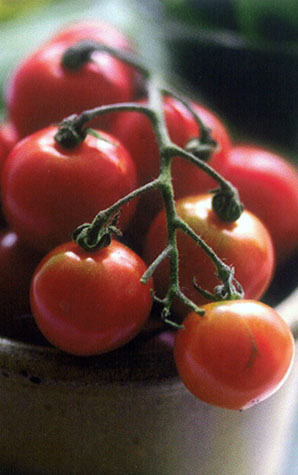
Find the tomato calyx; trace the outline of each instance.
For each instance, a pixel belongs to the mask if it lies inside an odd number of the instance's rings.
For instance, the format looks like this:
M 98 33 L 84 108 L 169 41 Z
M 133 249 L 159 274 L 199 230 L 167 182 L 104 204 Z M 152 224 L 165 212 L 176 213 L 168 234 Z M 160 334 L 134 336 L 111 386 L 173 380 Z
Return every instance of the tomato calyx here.
M 221 220 L 225 222 L 233 222 L 237 220 L 241 215 L 244 209 L 244 207 L 239 198 L 238 191 L 233 186 L 227 187 L 220 187 L 222 188 L 213 191 L 214 195 L 212 201 L 212 207 L 214 211 Z
M 61 146 L 65 148 L 70 149 L 74 148 L 83 142 L 87 134 L 87 132 L 85 129 L 76 127 L 76 120 L 78 116 L 75 113 L 62 121 L 58 126 L 57 132 L 55 136 L 55 141 Z
M 69 71 L 76 71 L 82 67 L 86 63 L 92 60 L 92 53 L 100 48 L 100 43 L 93 40 L 82 40 L 67 48 L 62 56 L 61 63 L 64 68 Z
M 114 215 L 110 219 L 103 215 L 101 216 L 97 216 L 97 220 L 92 223 L 85 223 L 76 228 L 72 234 L 72 240 L 74 241 L 81 247 L 86 251 L 90 252 L 94 252 L 101 248 L 107 247 L 111 244 L 112 240 L 112 235 L 122 236 L 121 230 L 117 226 L 118 220 L 120 215 L 120 211 L 119 211 Z
M 201 160 L 208 162 L 212 154 L 219 144 L 215 141 L 212 136 L 209 128 L 209 133 L 205 134 L 203 138 L 192 138 L 186 145 L 185 150 L 189 152 Z
M 213 293 L 206 290 L 201 287 L 197 284 L 196 278 L 193 279 L 193 286 L 202 296 L 208 300 L 216 302 L 221 301 L 238 300 L 244 298 L 244 291 L 242 285 L 235 278 L 235 269 L 231 266 L 226 265 L 222 262 L 216 274 L 216 276 L 223 282 L 215 287 Z

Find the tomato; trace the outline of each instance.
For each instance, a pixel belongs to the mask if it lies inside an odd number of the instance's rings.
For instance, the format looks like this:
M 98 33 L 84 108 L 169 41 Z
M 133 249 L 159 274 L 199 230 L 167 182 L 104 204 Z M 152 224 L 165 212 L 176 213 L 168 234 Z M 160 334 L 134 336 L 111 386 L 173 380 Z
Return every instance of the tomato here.
M 153 130 L 149 120 L 145 115 L 137 112 L 124 112 L 119 114 L 111 129 L 111 133 L 120 139 L 130 153 L 136 165 L 139 181 L 142 185 L 159 175 L 159 152 Z M 190 140 L 198 136 L 199 132 L 197 124 L 192 115 L 181 102 L 171 97 L 166 96 L 164 102 L 164 111 L 166 122 L 171 140 L 180 147 L 184 148 Z M 206 192 L 210 189 L 217 188 L 218 184 L 204 172 L 194 165 L 181 158 L 175 158 L 172 165 L 172 175 L 176 199 L 177 198 L 196 193 Z M 230 139 L 225 127 L 213 112 L 198 104 L 193 103 L 194 108 L 206 126 L 212 129 L 212 135 L 218 143 L 218 150 L 214 151 L 208 163 L 218 171 L 222 168 L 226 153 L 230 146 Z M 148 226 L 153 218 L 162 207 L 162 201 L 159 193 L 154 191 L 146 194 L 141 197 L 135 217 L 131 234 L 141 248 L 142 246 L 141 240 L 147 231 Z M 144 99 L 138 103 L 145 103 Z
M 235 300 L 207 304 L 203 307 L 205 311 L 204 317 L 194 313 L 190 313 L 183 322 L 184 328 L 179 330 L 176 335 L 174 347 L 174 355 L 178 371 L 183 382 L 190 391 L 201 400 L 213 405 L 236 410 L 248 408 L 272 395 L 285 381 L 289 373 L 293 361 L 295 349 L 293 337 L 287 324 L 275 310 L 263 303 L 251 300 Z
M 260 220 L 248 211 L 244 211 L 236 222 L 228 223 L 221 221 L 212 209 L 211 195 L 195 195 L 177 200 L 176 207 L 178 215 L 199 235 L 203 238 L 215 252 L 226 264 L 235 267 L 235 276 L 242 286 L 247 299 L 259 299 L 268 287 L 274 272 L 274 252 L 271 238 L 267 230 Z M 179 273 L 180 285 L 185 295 L 199 305 L 209 302 L 193 287 L 194 276 L 199 287 L 210 292 L 221 282 L 215 275 L 215 268 L 213 263 L 203 250 L 188 236 L 178 229 L 177 236 L 177 243 L 179 254 Z M 166 218 L 165 213 L 163 209 L 156 217 L 151 225 L 145 242 L 144 255 L 146 261 L 149 265 L 166 246 Z M 164 260 L 157 268 L 154 274 L 155 289 L 158 295 L 163 296 L 167 290 L 169 279 L 169 260 Z M 177 300 L 173 305 L 173 310 L 177 315 L 185 316 L 187 310 L 184 304 Z
M 67 70 L 61 63 L 63 54 L 67 48 L 81 39 L 85 39 L 85 32 L 89 39 L 103 41 L 108 45 L 117 47 L 127 42 L 114 36 L 114 29 L 112 38 L 104 35 L 109 29 L 99 28 L 98 33 L 95 27 L 86 28 L 82 26 L 60 35 L 55 40 L 45 44 L 19 65 L 10 79 L 6 88 L 6 99 L 9 115 L 21 137 L 28 135 L 42 128 L 55 123 L 72 114 L 103 105 L 132 100 L 134 92 L 134 70 L 109 54 L 102 52 L 93 52 L 91 61 L 87 62 L 76 71 Z M 102 128 L 107 127 L 110 121 L 110 116 L 106 115 L 92 122 L 92 126 Z
M 33 250 L 24 244 L 16 233 L 10 230 L 6 229 L 0 232 L 0 324 L 1 330 L 4 327 L 8 328 L 12 323 L 12 316 L 28 311 L 30 309 L 29 296 L 30 283 L 34 270 L 44 255 Z
M 8 121 L 3 123 L 0 126 L 0 177 L 1 175 L 4 163 L 10 151 L 18 141 L 18 137 L 15 129 L 12 123 Z
M 240 144 L 233 147 L 228 151 L 226 160 L 222 171 L 223 175 L 237 187 L 241 200 L 247 208 L 259 217 L 267 227 L 272 236 L 275 247 L 278 262 L 283 262 L 298 249 L 298 171 L 286 159 L 275 153 L 257 146 L 245 144 Z
M 135 252 L 121 243 L 113 240 L 111 244 L 94 252 L 86 252 L 74 242 L 68 242 L 54 249 L 45 257 L 36 270 L 32 280 L 31 291 L 31 305 L 33 314 L 42 333 L 53 345 L 66 352 L 80 356 L 94 355 L 110 351 L 123 345 L 136 336 L 147 320 L 152 306 L 152 298 L 149 290 L 153 287 L 152 279 L 146 285 L 139 282 L 146 269 L 145 263 Z
M 102 139 L 89 134 L 80 145 L 72 149 L 61 147 L 54 138 L 58 128 L 52 126 L 37 132 L 19 142 L 11 152 L 4 167 L 2 179 L 3 210 L 9 224 L 28 244 L 35 248 L 46 251 L 70 239 L 71 232 L 81 224 L 91 221 L 100 210 L 104 209 L 137 187 L 135 168 L 130 156 L 118 140 L 102 132 Z M 119 224 L 122 229 L 127 226 L 135 208 L 135 201 L 122 208 Z

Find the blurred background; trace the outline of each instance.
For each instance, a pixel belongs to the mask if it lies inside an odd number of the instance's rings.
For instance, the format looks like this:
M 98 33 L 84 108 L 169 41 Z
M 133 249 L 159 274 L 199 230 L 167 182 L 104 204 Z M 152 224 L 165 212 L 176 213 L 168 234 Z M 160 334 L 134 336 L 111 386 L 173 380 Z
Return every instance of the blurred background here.
M 133 0 L 128 1 L 114 0 L 0 0 L 0 116 L 5 117 L 4 86 L 13 68 L 27 55 L 64 24 L 81 18 L 99 18 L 111 23 L 129 36 L 135 43 L 149 65 L 174 86 L 182 87 L 194 98 L 208 105 L 224 119 L 234 139 L 243 139 L 273 148 L 298 164 L 298 0 L 271 1 L 267 0 Z M 293 429 L 288 445 L 287 461 L 284 473 L 275 475 L 293 475 L 298 473 L 298 411 L 297 419 L 293 421 Z

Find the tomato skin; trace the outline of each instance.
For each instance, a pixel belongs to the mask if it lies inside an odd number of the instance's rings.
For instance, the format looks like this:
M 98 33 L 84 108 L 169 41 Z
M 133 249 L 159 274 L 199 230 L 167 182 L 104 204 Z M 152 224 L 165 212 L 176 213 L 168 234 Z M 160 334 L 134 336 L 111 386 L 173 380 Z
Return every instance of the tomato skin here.
M 142 259 L 129 248 L 116 241 L 112 241 L 111 245 L 89 254 L 73 242 L 68 242 L 51 251 L 38 266 L 32 280 L 31 289 L 31 306 L 33 314 L 42 333 L 53 345 L 66 352 L 83 356 L 100 354 L 114 349 L 123 345 L 135 337 L 147 320 L 152 306 L 152 298 L 149 290 L 154 287 L 151 279 L 145 286 L 139 281 L 147 267 Z
M 278 262 L 283 262 L 298 250 L 298 171 L 286 159 L 268 150 L 248 144 L 241 144 L 233 146 L 228 152 L 223 171 L 223 175 L 237 187 L 241 200 L 245 206 L 263 221 L 271 234 L 275 247 Z
M 283 384 L 289 373 L 294 358 L 295 348 L 293 336 L 288 326 L 275 310 L 263 303 L 251 300 L 235 300 L 207 304 L 203 307 L 205 311 L 204 316 L 199 316 L 195 313 L 190 313 L 183 322 L 184 328 L 179 330 L 176 335 L 174 347 L 174 356 L 178 371 L 184 384 L 196 397 L 210 404 L 234 410 L 246 409 L 269 397 Z
M 7 84 L 5 93 L 7 107 L 10 118 L 14 124 L 21 138 L 49 125 L 54 124 L 74 113 L 79 113 L 85 110 L 104 105 L 128 101 L 133 98 L 134 90 L 134 70 L 107 53 L 101 52 L 93 52 L 92 60 L 85 64 L 76 71 L 69 71 L 60 64 L 64 51 L 80 38 L 80 35 L 70 35 L 70 40 L 53 41 L 44 45 L 21 63 L 17 68 Z M 101 128 L 107 128 L 111 120 L 110 114 L 92 121 L 91 126 Z M 101 35 L 91 34 L 90 39 L 100 39 Z M 106 40 L 107 44 L 114 42 Z
M 102 139 L 90 135 L 78 146 L 72 149 L 66 149 L 56 143 L 54 137 L 57 131 L 57 127 L 48 127 L 20 141 L 10 154 L 4 167 L 2 179 L 3 210 L 10 227 L 16 231 L 24 241 L 35 248 L 46 251 L 70 239 L 71 234 L 78 225 L 91 221 L 99 211 L 111 205 L 120 198 L 136 188 L 137 184 L 134 164 L 126 150 L 116 139 L 101 131 Z M 123 207 L 118 225 L 123 229 L 127 226 L 137 204 L 133 201 Z
M 239 219 L 233 223 L 224 223 L 216 215 L 212 209 L 212 195 L 194 195 L 177 201 L 176 208 L 178 214 L 197 234 L 201 236 L 225 263 L 235 268 L 235 276 L 242 286 L 247 299 L 259 299 L 268 287 L 274 272 L 274 252 L 271 237 L 261 221 L 248 211 L 244 211 Z M 188 236 L 178 229 L 177 236 L 177 244 L 180 258 L 179 267 L 179 277 L 182 290 L 188 297 L 199 305 L 206 304 L 207 300 L 197 292 L 193 285 L 193 277 L 195 276 L 197 284 L 206 291 L 213 292 L 215 286 L 221 283 L 215 275 L 215 268 L 211 260 L 199 246 Z M 166 246 L 166 223 L 165 212 L 161 211 L 151 225 L 145 242 L 144 255 L 146 261 L 149 265 Z M 164 260 L 158 267 L 154 274 L 155 287 L 157 294 L 163 296 L 166 292 L 169 280 L 169 260 Z M 173 309 L 179 316 L 185 316 L 187 309 L 178 299 L 173 305 Z

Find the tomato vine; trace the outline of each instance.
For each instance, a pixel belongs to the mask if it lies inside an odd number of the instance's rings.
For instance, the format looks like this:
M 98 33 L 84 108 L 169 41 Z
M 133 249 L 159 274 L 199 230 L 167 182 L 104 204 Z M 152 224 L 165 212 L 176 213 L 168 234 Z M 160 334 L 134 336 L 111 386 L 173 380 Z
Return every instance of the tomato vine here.
M 171 175 L 171 166 L 173 158 L 178 156 L 182 159 L 186 160 L 200 168 L 216 181 L 219 187 L 212 192 L 214 196 L 212 201 L 213 209 L 220 219 L 227 222 L 237 221 L 243 210 L 236 188 L 209 165 L 207 160 L 216 146 L 210 130 L 206 127 L 188 100 L 178 93 L 164 86 L 155 73 L 145 66 L 134 54 L 126 52 L 92 41 L 81 41 L 66 50 L 62 59 L 63 66 L 72 71 L 78 69 L 87 61 L 92 60 L 92 52 L 97 51 L 105 51 L 126 63 L 134 67 L 143 75 L 145 88 L 148 98 L 148 104 L 125 103 L 102 106 L 69 117 L 62 121 L 55 138 L 58 143 L 67 148 L 73 148 L 83 141 L 88 131 L 86 124 L 98 116 L 112 112 L 131 111 L 140 112 L 148 117 L 152 125 L 159 150 L 160 168 L 158 177 L 139 187 L 120 199 L 111 206 L 99 212 L 91 223 L 82 224 L 73 232 L 73 239 L 86 250 L 91 251 L 103 246 L 108 241 L 102 239 L 103 234 L 117 232 L 115 216 L 119 213 L 123 205 L 144 193 L 156 188 L 161 192 L 167 217 L 167 245 L 149 267 L 141 279 L 142 283 L 147 283 L 160 263 L 167 257 L 170 259 L 170 280 L 168 290 L 164 298 L 160 298 L 154 295 L 154 299 L 163 305 L 162 317 L 166 322 L 176 327 L 180 325 L 170 319 L 171 309 L 174 298 L 178 298 L 192 310 L 203 316 L 204 311 L 184 294 L 179 284 L 179 255 L 176 234 L 179 229 L 192 238 L 205 252 L 213 262 L 216 274 L 222 283 L 221 290 L 222 299 L 238 299 L 243 297 L 243 291 L 241 285 L 234 277 L 234 269 L 225 263 L 201 237 L 183 220 L 179 217 L 176 211 L 173 185 Z M 196 139 L 190 141 L 185 148 L 179 147 L 170 139 L 166 125 L 163 109 L 163 96 L 171 96 L 180 101 L 191 113 L 199 126 L 200 136 Z M 212 299 L 219 300 L 218 294 L 214 294 Z M 197 290 L 203 294 L 204 290 L 196 286 Z

